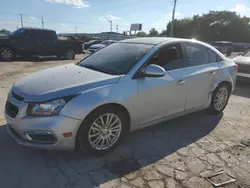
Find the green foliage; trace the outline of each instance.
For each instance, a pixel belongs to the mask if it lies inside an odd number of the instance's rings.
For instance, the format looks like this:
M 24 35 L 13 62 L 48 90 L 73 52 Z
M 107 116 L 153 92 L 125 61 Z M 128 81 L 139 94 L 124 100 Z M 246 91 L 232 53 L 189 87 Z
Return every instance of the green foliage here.
M 141 31 L 137 33 L 136 36 L 139 37 L 144 37 L 148 35 L 144 32 L 142 31 Z
M 158 31 L 154 28 L 152 28 L 149 32 L 148 36 L 157 36 L 158 35 Z
M 11 32 L 5 29 L 1 29 L 0 32 L 0 33 L 5 34 L 9 34 Z
M 178 20 L 175 20 L 174 25 L 174 37 L 185 38 L 195 38 L 198 40 L 206 41 L 208 42 L 220 40 L 222 41 L 243 42 L 250 42 L 250 30 L 249 26 L 250 18 L 246 17 L 241 17 L 234 12 L 228 11 L 211 11 L 208 13 L 200 16 L 196 15 L 191 18 L 186 18 Z M 167 26 L 167 31 L 163 31 L 169 36 L 171 23 L 169 22 Z

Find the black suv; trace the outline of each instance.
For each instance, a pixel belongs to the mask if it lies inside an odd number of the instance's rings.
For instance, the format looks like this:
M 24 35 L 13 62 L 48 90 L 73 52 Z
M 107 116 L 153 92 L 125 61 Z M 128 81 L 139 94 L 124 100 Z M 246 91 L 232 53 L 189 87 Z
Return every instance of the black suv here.
M 76 40 L 59 40 L 57 35 L 55 31 L 46 29 L 28 28 L 21 28 L 6 36 L 0 36 L 0 59 L 7 61 L 13 59 L 16 55 L 27 56 L 50 56 L 54 55 L 59 57 L 63 57 L 66 59 L 75 59 L 75 54 L 79 54 L 83 52 L 82 46 L 80 42 Z

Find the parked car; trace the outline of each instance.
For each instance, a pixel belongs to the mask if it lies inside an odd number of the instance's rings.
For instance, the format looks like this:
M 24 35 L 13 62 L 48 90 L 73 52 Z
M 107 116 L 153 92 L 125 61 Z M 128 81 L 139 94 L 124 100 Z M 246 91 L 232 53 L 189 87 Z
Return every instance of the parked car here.
M 235 82 L 237 75 L 237 65 L 213 47 L 202 42 L 185 39 L 169 38 L 145 38 L 123 40 L 110 45 L 87 57 L 77 64 L 62 65 L 29 75 L 15 82 L 8 95 L 5 110 L 5 115 L 7 123 L 7 128 L 12 137 L 21 145 L 46 149 L 71 150 L 77 148 L 97 155 L 105 153 L 113 149 L 127 132 L 146 127 L 150 125 L 196 111 L 206 109 L 213 114 L 221 113 L 226 106 L 230 96 L 235 87 Z
M 236 56 L 233 60 L 238 66 L 238 75 L 239 79 L 244 80 L 249 82 L 250 80 L 250 50 L 247 51 L 243 53 L 239 53 L 239 56 Z
M 227 55 L 225 56 L 230 56 L 232 52 L 232 47 L 233 49 L 232 44 L 232 42 L 224 41 L 214 41 L 216 42 L 212 42 L 212 46 L 213 46 L 222 53 L 225 54 Z
M 98 44 L 102 42 L 101 40 L 92 40 L 88 42 L 85 42 L 84 45 L 84 49 L 87 50 L 91 45 Z
M 93 53 L 111 44 L 117 41 L 114 40 L 106 40 L 100 43 L 101 44 L 96 44 L 92 45 L 89 47 L 89 51 Z
M 55 55 L 59 57 L 63 57 L 66 59 L 74 59 L 76 54 L 82 53 L 82 47 L 80 43 L 76 40 L 59 40 L 57 35 L 55 31 L 46 29 L 30 28 L 20 28 L 9 35 L 4 37 L 0 37 L 0 59 L 7 61 L 13 59 L 16 55 L 29 56 L 50 56 Z

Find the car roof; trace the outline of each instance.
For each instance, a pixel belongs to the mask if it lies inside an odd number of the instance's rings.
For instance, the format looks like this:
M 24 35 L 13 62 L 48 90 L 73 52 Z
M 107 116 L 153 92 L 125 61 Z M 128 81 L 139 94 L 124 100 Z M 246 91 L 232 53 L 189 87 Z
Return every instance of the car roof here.
M 138 38 L 126 39 L 118 42 L 127 43 L 134 43 L 145 44 L 149 44 L 156 45 L 163 42 L 168 42 L 173 41 L 177 40 L 175 41 L 181 40 L 178 38 L 162 37 L 142 37 Z
M 47 31 L 53 31 L 55 30 L 41 28 L 25 27 L 24 27 L 21 29 L 34 30 Z
M 211 43 L 226 43 L 224 44 L 230 43 L 231 44 L 233 42 L 227 41 L 214 41 Z

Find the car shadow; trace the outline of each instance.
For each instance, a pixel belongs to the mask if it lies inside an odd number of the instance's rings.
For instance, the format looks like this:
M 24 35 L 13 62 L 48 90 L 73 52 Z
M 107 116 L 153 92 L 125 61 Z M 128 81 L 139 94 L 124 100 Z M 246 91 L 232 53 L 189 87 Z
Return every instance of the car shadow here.
M 236 96 L 242 96 L 240 97 L 250 98 L 250 89 L 249 85 L 250 87 L 250 81 L 249 83 L 245 82 L 240 82 L 239 80 L 236 85 L 236 87 L 233 93 L 232 94 Z
M 25 176 L 31 176 L 35 179 L 39 179 L 43 176 L 52 176 L 50 170 L 52 168 L 56 169 L 66 177 L 68 183 L 73 185 L 81 183 L 81 187 L 87 187 L 98 186 L 123 176 L 137 171 L 169 156 L 180 149 L 194 143 L 210 133 L 219 123 L 223 116 L 223 113 L 219 115 L 209 115 L 206 111 L 202 111 L 170 121 L 163 122 L 145 129 L 129 133 L 115 150 L 101 157 L 95 157 L 79 152 L 61 152 L 45 151 L 27 148 L 17 145 L 7 133 L 3 126 L 0 126 L 0 146 L 4 152 L 0 156 L 0 168 L 1 166 L 1 158 L 5 158 L 8 159 L 8 168 L 13 170 L 9 175 L 25 171 Z M 33 165 L 21 165 L 27 161 L 31 160 Z M 0 179 L 1 183 L 4 179 L 4 175 Z M 36 173 L 38 168 L 40 172 Z M 25 168 L 21 170 L 17 168 Z

